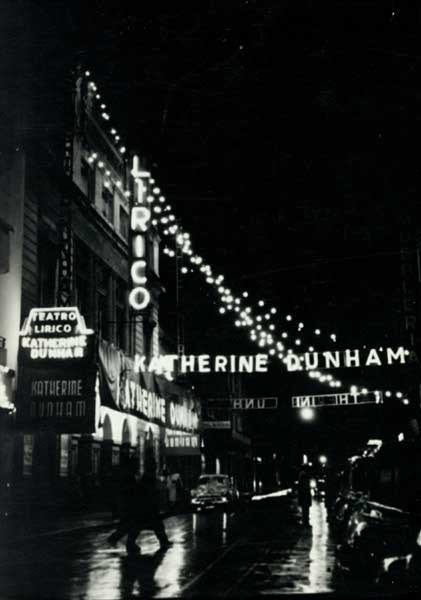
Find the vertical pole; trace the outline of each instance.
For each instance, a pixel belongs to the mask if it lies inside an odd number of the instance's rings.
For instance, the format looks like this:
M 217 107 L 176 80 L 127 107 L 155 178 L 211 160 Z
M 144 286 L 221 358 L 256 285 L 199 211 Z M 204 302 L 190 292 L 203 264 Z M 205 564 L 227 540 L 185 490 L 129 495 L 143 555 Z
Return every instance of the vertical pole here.
M 182 304 L 183 282 L 182 278 L 183 256 L 182 247 L 180 244 L 176 244 L 176 317 L 177 329 L 176 333 L 177 337 L 177 352 L 179 357 L 185 353 L 184 334 L 184 316 L 182 313 Z
M 61 193 L 59 212 L 59 221 L 58 225 L 59 233 L 59 253 L 58 280 L 56 302 L 57 306 L 68 306 L 73 300 L 73 246 L 71 216 L 71 200 L 69 196 L 69 192 L 65 189 Z M 75 124 L 74 119 L 74 106 L 76 95 L 75 73 L 71 72 L 69 76 L 69 83 L 68 88 L 71 93 L 71 102 L 72 110 L 67 111 L 69 116 L 65 136 L 64 143 L 63 166 L 65 174 L 71 179 L 73 175 L 73 144 L 74 128 Z

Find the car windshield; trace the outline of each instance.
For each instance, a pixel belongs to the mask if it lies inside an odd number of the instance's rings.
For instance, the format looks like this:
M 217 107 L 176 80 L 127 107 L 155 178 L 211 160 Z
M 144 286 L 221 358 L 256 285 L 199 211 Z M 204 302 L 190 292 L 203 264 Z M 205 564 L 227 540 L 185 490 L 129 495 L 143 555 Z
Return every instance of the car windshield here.
M 215 483 L 221 484 L 225 484 L 227 483 L 227 479 L 226 477 L 218 476 L 203 476 L 199 478 L 199 485 L 202 485 L 214 482 Z

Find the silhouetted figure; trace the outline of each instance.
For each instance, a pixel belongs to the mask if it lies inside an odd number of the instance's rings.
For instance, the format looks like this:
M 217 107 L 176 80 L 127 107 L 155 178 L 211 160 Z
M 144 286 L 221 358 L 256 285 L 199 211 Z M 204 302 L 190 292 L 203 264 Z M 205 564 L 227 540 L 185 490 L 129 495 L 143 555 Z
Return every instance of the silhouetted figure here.
M 132 599 L 135 585 L 138 584 L 138 590 L 141 596 L 147 598 L 152 598 L 157 590 L 157 585 L 155 579 L 155 574 L 161 563 L 164 557 L 162 550 L 158 550 L 153 554 L 146 556 L 129 555 L 121 559 L 121 584 L 122 598 Z
M 334 511 L 335 504 L 339 494 L 339 484 L 340 486 L 339 478 L 336 471 L 332 469 L 326 469 L 325 486 L 325 503 L 329 520 L 332 516 Z
M 150 529 L 155 533 L 160 543 L 161 549 L 165 549 L 170 545 L 161 516 L 159 512 L 159 493 L 156 476 L 152 473 L 145 473 L 138 483 L 133 473 L 132 479 L 127 482 L 126 490 L 128 495 L 125 509 L 125 513 L 117 529 L 107 540 L 114 546 L 123 536 L 127 534 L 127 538 L 126 547 L 129 554 L 136 553 L 140 553 L 141 549 L 136 543 L 136 539 L 142 529 Z
M 302 515 L 302 521 L 303 525 L 308 526 L 310 525 L 309 520 L 309 512 L 312 501 L 310 482 L 310 475 L 307 467 L 303 467 L 299 474 L 298 479 L 298 502 L 300 506 Z

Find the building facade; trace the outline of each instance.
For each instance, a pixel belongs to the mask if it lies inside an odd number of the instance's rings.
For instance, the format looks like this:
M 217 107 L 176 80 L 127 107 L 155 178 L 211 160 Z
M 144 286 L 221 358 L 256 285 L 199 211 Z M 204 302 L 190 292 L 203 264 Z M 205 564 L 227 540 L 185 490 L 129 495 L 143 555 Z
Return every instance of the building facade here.
M 93 107 L 95 86 L 86 74 L 77 74 L 72 81 L 72 93 L 60 99 L 71 104 L 70 116 L 62 121 L 52 134 L 24 135 L 27 113 L 11 121 L 9 138 L 2 141 L 2 166 L 1 185 L 5 199 L 0 205 L 0 244 L 2 253 L 0 275 L 0 425 L 2 432 L 0 446 L 1 496 L 4 514 L 28 505 L 37 506 L 82 498 L 84 502 L 97 501 L 115 480 L 115 476 L 132 455 L 138 458 L 140 472 L 150 468 L 161 473 L 171 466 L 183 471 L 187 484 L 200 474 L 200 405 L 188 386 L 182 387 L 154 373 L 146 378 L 134 370 L 134 356 L 139 355 L 153 356 L 160 353 L 159 326 L 159 298 L 163 290 L 159 275 L 159 234 L 152 224 L 144 234 L 145 277 L 149 303 L 139 312 L 129 306 L 128 297 L 131 288 L 132 238 L 130 227 L 135 185 L 131 172 L 134 160 L 104 127 Z M 55 319 L 50 309 L 64 306 L 72 308 L 92 335 L 92 351 L 87 362 L 80 363 L 84 372 L 92 372 L 86 399 L 94 419 L 93 425 L 79 431 L 73 426 L 66 430 L 64 408 L 58 408 L 57 389 L 65 395 L 63 386 L 52 388 L 51 381 L 63 381 L 72 359 L 23 364 L 22 331 L 26 331 L 26 340 L 35 343 L 37 327 L 28 317 L 34 309 L 42 309 L 37 319 Z M 39 397 L 30 399 L 38 417 L 29 412 L 22 418 L 29 394 L 38 393 L 49 394 L 43 409 Z M 51 344 L 51 335 L 40 333 L 37 344 Z M 57 379 L 41 380 L 50 370 Z M 54 331 L 48 327 L 38 325 L 40 331 Z M 59 338 L 62 345 L 72 343 Z

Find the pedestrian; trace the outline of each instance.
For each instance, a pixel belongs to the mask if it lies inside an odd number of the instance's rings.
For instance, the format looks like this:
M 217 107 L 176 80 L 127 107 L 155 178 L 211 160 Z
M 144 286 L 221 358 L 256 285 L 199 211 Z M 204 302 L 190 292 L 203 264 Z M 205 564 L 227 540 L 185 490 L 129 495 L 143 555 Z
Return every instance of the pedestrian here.
M 170 506 L 173 507 L 175 506 L 177 499 L 177 474 L 172 474 L 169 478 L 169 487 L 168 485 L 169 492 L 169 498 Z
M 310 481 L 310 476 L 309 472 L 308 467 L 304 465 L 298 476 L 298 502 L 300 506 L 301 510 L 302 518 L 302 524 L 305 526 L 310 526 L 309 517 L 309 513 L 312 502 L 311 490 Z
M 325 483 L 326 481 L 325 490 L 325 503 L 328 517 L 328 521 L 332 519 L 334 512 L 334 508 L 338 497 L 339 491 L 339 482 L 337 474 L 332 468 L 326 470 Z
M 130 495 L 126 507 L 126 513 L 116 530 L 108 539 L 109 543 L 115 546 L 121 538 L 127 535 L 126 548 L 128 554 L 140 554 L 141 550 L 140 546 L 136 544 L 136 540 L 141 530 L 146 529 L 153 530 L 159 541 L 161 550 L 167 549 L 171 544 L 167 536 L 162 518 L 159 512 L 159 492 L 157 479 L 155 473 L 151 472 L 146 472 L 138 482 L 134 475 L 131 484 L 126 488 Z

